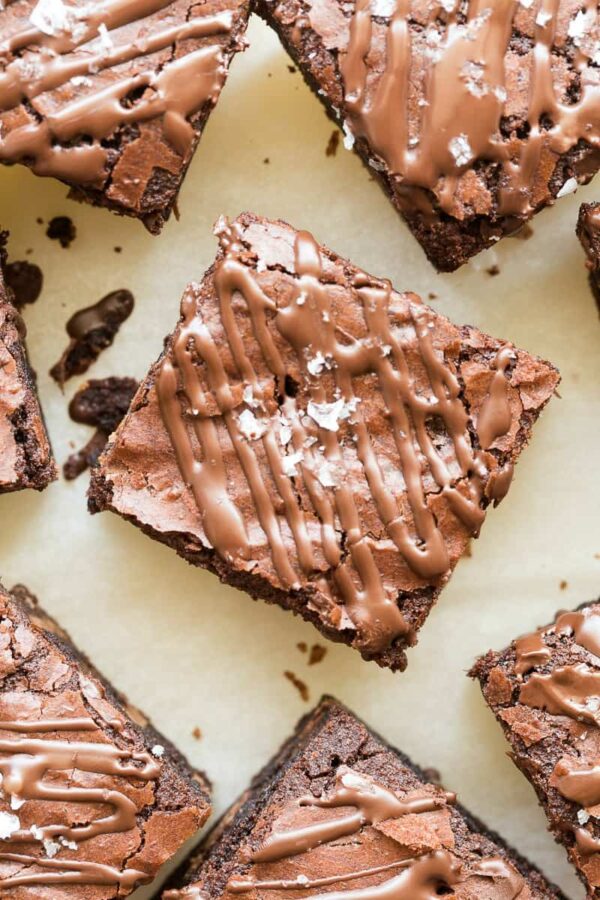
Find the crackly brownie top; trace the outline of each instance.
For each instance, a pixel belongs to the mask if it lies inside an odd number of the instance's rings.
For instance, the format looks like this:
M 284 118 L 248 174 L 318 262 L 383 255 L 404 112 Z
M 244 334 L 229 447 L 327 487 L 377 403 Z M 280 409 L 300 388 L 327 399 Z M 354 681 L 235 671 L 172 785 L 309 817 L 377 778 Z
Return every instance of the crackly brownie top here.
M 519 759 L 525 762 L 527 772 L 545 798 L 552 826 L 569 848 L 572 857 L 586 879 L 594 896 L 600 895 L 600 830 L 595 819 L 600 813 L 600 603 L 594 603 L 572 612 L 561 612 L 552 624 L 516 641 L 503 654 L 491 654 L 476 665 L 474 672 L 482 681 L 485 696 L 508 732 Z
M 301 47 L 312 75 L 344 118 L 348 141 L 367 139 L 373 166 L 391 173 L 399 185 L 399 202 L 426 215 L 433 205 L 460 221 L 477 216 L 526 218 L 560 191 L 577 187 L 569 168 L 555 172 L 558 157 L 575 149 L 572 164 L 597 147 L 600 139 L 600 33 L 597 0 L 498 0 L 357 0 L 349 3 L 344 0 L 279 0 L 273 13 L 288 30 L 291 41 Z M 309 30 L 318 36 L 322 46 L 332 53 L 336 64 L 311 69 L 312 49 Z
M 225 76 L 227 45 L 234 41 L 243 7 L 237 0 L 108 0 L 97 2 L 50 0 L 18 0 L 0 7 L 0 160 L 9 163 L 24 161 L 40 175 L 53 175 L 73 184 L 105 189 L 106 199 L 136 211 L 152 200 L 154 172 L 177 183 L 195 144 L 194 118 L 208 102 L 216 100 Z
M 419 622 L 403 616 L 397 601 L 400 594 L 442 584 L 483 521 L 487 503 L 505 494 L 527 426 L 555 389 L 558 373 L 549 365 L 471 328 L 458 328 L 423 304 L 415 294 L 395 292 L 388 282 L 371 276 L 319 246 L 308 233 L 246 215 L 229 225 L 224 219 L 216 226 L 221 248 L 215 267 L 185 291 L 180 324 L 105 455 L 100 474 L 110 486 L 113 508 L 162 533 L 184 533 L 214 551 L 236 572 L 261 578 L 282 591 L 304 591 L 310 605 L 328 626 L 356 632 L 355 647 L 372 652 L 382 651 L 401 635 L 408 639 Z
M 56 625 L 36 610 L 24 589 L 17 590 L 20 601 L 0 590 L 0 773 L 3 779 L 0 800 L 0 894 L 10 900 L 35 900 L 59 896 L 68 900 L 109 900 L 129 894 L 136 886 L 151 881 L 161 865 L 198 829 L 208 814 L 207 796 L 200 779 L 187 772 L 182 758 L 169 746 L 164 746 L 135 709 L 123 705 L 73 649 Z
M 334 709 L 325 725 L 294 758 L 274 785 L 267 785 L 264 796 L 250 800 L 209 848 L 204 862 L 187 887 L 165 891 L 162 900 L 201 900 L 250 897 L 256 900 L 282 900 L 292 894 L 300 900 L 333 897 L 340 900 L 430 900 L 448 893 L 459 900 L 529 900 L 559 896 L 536 871 L 530 870 L 487 835 L 457 807 L 455 796 L 425 781 L 405 761 L 383 745 L 346 711 Z

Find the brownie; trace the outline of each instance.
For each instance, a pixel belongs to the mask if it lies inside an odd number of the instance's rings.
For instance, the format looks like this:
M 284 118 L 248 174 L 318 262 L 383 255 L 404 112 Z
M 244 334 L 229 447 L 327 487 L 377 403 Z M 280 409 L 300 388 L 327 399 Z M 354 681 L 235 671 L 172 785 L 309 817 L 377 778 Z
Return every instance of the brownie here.
M 325 697 L 317 708 L 300 722 L 294 735 L 273 758 L 162 893 L 162 900 L 208 900 L 250 895 L 257 900 L 287 896 L 290 890 L 301 899 L 329 897 L 368 900 L 389 896 L 397 900 L 423 900 L 449 894 L 460 900 L 502 900 L 556 898 L 564 896 L 542 874 L 458 804 L 455 796 L 429 780 L 408 758 L 385 742 L 335 700 Z
M 582 204 L 580 208 L 577 226 L 577 234 L 586 254 L 586 262 L 589 272 L 589 282 L 600 311 L 600 202 Z
M 151 882 L 161 866 L 203 823 L 210 813 L 208 784 L 201 774 L 192 770 L 179 752 L 123 696 L 114 690 L 72 644 L 68 636 L 39 606 L 27 589 L 18 585 L 10 594 L 0 588 L 0 770 L 3 790 L 0 796 L 0 895 L 7 900 L 71 900 L 116 900 L 132 892 L 138 885 Z
M 598 765 L 600 732 L 600 602 L 583 605 L 573 612 L 560 612 L 553 623 L 515 641 L 506 649 L 498 653 L 491 652 L 477 661 L 470 674 L 479 680 L 486 700 L 496 716 L 512 748 L 512 759 L 532 784 L 549 819 L 549 826 L 556 840 L 564 845 L 586 888 L 588 898 L 600 898 L 600 826 L 597 821 L 600 801 L 600 778 Z
M 12 302 L 12 293 L 4 281 L 4 268 L 6 264 L 6 233 L 0 232 L 0 493 L 26 488 L 41 490 L 57 477 L 57 473 L 36 392 L 35 377 L 28 363 L 25 345 L 25 327 L 21 317 Z
M 56 177 L 71 187 L 71 197 L 140 219 L 151 233 L 158 233 L 173 210 L 183 178 L 210 113 L 221 92 L 233 54 L 244 47 L 243 36 L 248 18 L 248 0 L 126 0 L 116 3 L 76 1 L 67 5 L 60 0 L 22 0 L 0 6 L 0 55 L 3 65 L 0 87 L 0 163 L 24 163 L 38 175 Z
M 405 667 L 405 653 L 471 538 L 479 532 L 489 503 L 499 501 L 508 490 L 515 460 L 529 439 L 532 424 L 554 391 L 559 377 L 553 366 L 469 327 L 458 327 L 423 304 L 415 294 L 395 292 L 387 281 L 372 277 L 288 225 L 245 214 L 232 223 L 221 219 L 216 229 L 220 245 L 215 265 L 184 293 L 181 319 L 162 356 L 150 371 L 91 477 L 90 510 L 112 509 L 173 548 L 190 562 L 216 572 L 223 581 L 302 615 L 329 638 L 351 644 L 367 658 L 394 669 Z
M 596 4 L 570 0 L 549 3 L 531 2 L 479 3 L 457 0 L 446 2 L 375 0 L 257 0 L 256 9 L 278 33 L 290 55 L 335 122 L 344 130 L 346 147 L 353 147 L 368 166 L 433 263 L 440 271 L 452 271 L 506 235 L 514 233 L 541 209 L 588 180 L 600 169 L 598 93 L 598 42 L 600 35 Z

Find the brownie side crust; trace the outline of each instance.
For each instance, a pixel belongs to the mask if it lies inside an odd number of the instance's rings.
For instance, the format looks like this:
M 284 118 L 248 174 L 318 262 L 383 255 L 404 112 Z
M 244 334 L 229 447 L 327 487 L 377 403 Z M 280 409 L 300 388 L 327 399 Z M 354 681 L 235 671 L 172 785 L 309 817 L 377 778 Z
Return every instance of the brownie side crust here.
M 325 885 L 343 897 L 349 891 L 360 889 L 367 898 L 389 887 L 402 900 L 421 895 L 420 870 L 448 863 L 451 879 L 433 876 L 428 884 L 432 896 L 450 892 L 458 898 L 481 896 L 491 899 L 503 897 L 559 898 L 563 896 L 541 873 L 456 803 L 455 796 L 427 782 L 425 774 L 332 698 L 324 698 L 316 709 L 299 723 L 296 731 L 214 829 L 188 863 L 188 871 L 178 873 L 162 895 L 163 900 L 232 897 L 251 889 L 256 898 L 281 897 L 294 880 L 300 897 L 320 896 Z M 321 843 L 315 843 L 315 827 L 333 821 L 333 831 L 321 832 Z M 390 804 L 379 817 L 377 807 L 383 798 Z M 347 828 L 339 824 L 352 815 L 353 807 L 357 811 Z M 285 840 L 292 830 L 296 837 L 295 846 Z M 370 799 L 370 810 L 360 804 L 367 795 Z
M 353 645 L 364 657 L 398 670 L 406 666 L 405 654 L 471 537 L 479 532 L 487 508 L 507 493 L 516 459 L 529 440 L 532 426 L 553 392 L 559 378 L 555 367 L 467 326 L 458 327 L 425 306 L 415 294 L 401 294 L 287 225 L 244 214 L 235 223 L 219 223 L 220 248 L 215 266 L 183 296 L 181 322 L 139 390 L 128 413 L 93 473 L 89 496 L 91 512 L 110 508 L 174 549 L 189 562 L 212 570 L 225 582 L 302 615 L 330 639 Z M 206 457 L 223 460 L 210 475 L 199 462 Z M 214 342 L 211 373 L 203 360 L 209 339 Z M 184 372 L 187 387 L 171 393 Z M 191 340 L 197 352 L 187 356 Z
M 26 163 L 36 174 L 56 177 L 71 187 L 71 197 L 140 219 L 151 233 L 158 234 L 175 206 L 177 196 L 207 120 L 220 95 L 233 55 L 243 48 L 249 8 L 245 0 L 128 0 L 107 11 L 104 4 L 79 1 L 65 8 L 27 0 L 0 10 L 0 52 L 6 60 L 7 79 L 0 88 L 0 102 L 3 139 L 0 143 L 0 163 Z
M 600 897 L 600 833 L 595 816 L 600 800 L 600 783 L 597 767 L 600 727 L 597 710 L 600 687 L 600 602 L 583 605 L 572 612 L 559 612 L 552 623 L 514 641 L 502 652 L 489 652 L 475 663 L 470 674 L 479 681 L 485 698 L 501 726 L 512 750 L 511 757 L 533 786 L 549 820 L 549 827 L 555 839 L 566 847 L 570 859 L 587 889 L 589 897 Z
M 589 271 L 589 283 L 599 309 L 600 311 L 600 202 L 582 204 L 579 213 L 576 232 L 586 254 L 586 264 Z
M 10 593 L 0 590 L 2 652 L 0 656 L 0 764 L 4 791 L 0 804 L 3 839 L 0 856 L 0 892 L 10 900 L 35 900 L 56 885 L 61 897 L 82 900 L 114 900 L 153 880 L 159 869 L 204 822 L 210 813 L 209 785 L 204 775 L 192 769 L 177 749 L 154 728 L 148 719 L 106 681 L 24 586 L 18 585 Z
M 422 4 L 345 4 L 339 0 L 257 0 L 256 10 L 274 30 L 332 120 L 344 131 L 346 147 L 355 149 L 439 271 L 453 271 L 477 253 L 518 230 L 540 210 L 593 177 L 600 167 L 597 139 L 600 126 L 594 106 L 598 83 L 592 60 L 598 40 L 598 24 L 591 9 L 583 16 L 584 32 L 578 32 L 580 3 L 564 0 L 543 24 L 536 21 L 536 8 L 515 4 L 493 5 L 467 20 L 472 3 L 459 2 L 452 13 Z M 552 102 L 537 95 L 530 104 L 533 82 L 541 83 L 547 74 L 553 86 Z M 540 62 L 548 47 L 551 73 Z M 580 130 L 572 131 L 573 114 L 580 116 Z
M 25 326 L 18 312 L 11 301 L 11 293 L 4 282 L 3 268 L 6 263 L 6 233 L 0 233 L 0 493 L 26 488 L 43 489 L 58 476 L 36 392 L 35 377 L 29 365 L 25 347 Z

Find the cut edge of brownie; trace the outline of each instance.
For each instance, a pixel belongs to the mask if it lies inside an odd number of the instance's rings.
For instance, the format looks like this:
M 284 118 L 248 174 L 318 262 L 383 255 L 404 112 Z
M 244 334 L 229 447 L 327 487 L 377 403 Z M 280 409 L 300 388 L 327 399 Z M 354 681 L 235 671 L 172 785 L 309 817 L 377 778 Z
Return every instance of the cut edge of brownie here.
M 224 583 L 242 590 L 254 599 L 277 605 L 300 616 L 312 624 L 327 638 L 335 642 L 351 645 L 355 637 L 355 630 L 328 627 L 316 610 L 311 609 L 308 602 L 312 596 L 310 586 L 297 590 L 285 590 L 254 574 L 238 571 L 227 565 L 215 550 L 204 546 L 193 534 L 162 531 L 119 509 L 113 501 L 113 484 L 103 470 L 103 461 L 108 459 L 120 433 L 126 429 L 129 418 L 146 404 L 146 396 L 153 386 L 156 375 L 164 359 L 170 353 L 176 329 L 165 340 L 164 350 L 145 378 L 133 400 L 130 409 L 110 441 L 92 472 L 88 496 L 88 508 L 92 514 L 108 510 L 137 526 L 141 531 L 173 549 L 190 564 L 206 569 L 216 575 Z M 435 604 L 445 584 L 445 581 L 408 591 L 398 591 L 398 603 L 411 626 L 412 632 L 418 632 Z M 493 451 L 499 459 L 499 467 L 515 463 L 529 442 L 533 426 L 551 398 L 551 393 L 543 402 L 532 410 L 522 410 L 518 431 L 510 451 Z M 365 660 L 373 660 L 383 667 L 403 671 L 407 664 L 406 649 L 417 642 L 410 637 L 402 636 L 386 650 L 379 651 L 357 648 Z M 292 226 L 281 220 L 271 220 L 246 212 L 239 215 L 235 221 L 247 226 L 255 223 L 279 226 L 296 231 Z M 539 366 L 540 372 L 547 371 L 555 379 L 554 391 L 561 378 L 555 365 L 532 354 L 526 354 Z M 323 245 L 319 245 L 321 252 L 334 263 L 356 270 L 356 265 Z M 472 332 L 481 333 L 464 324 L 458 327 L 464 354 L 476 352 L 467 344 Z M 203 282 L 213 277 L 215 267 L 221 258 L 220 250 L 216 262 L 208 268 L 203 277 Z M 461 401 L 468 412 L 469 404 L 461 384 Z M 486 509 L 491 504 L 487 497 L 482 497 L 482 508 Z M 502 345 L 501 340 L 484 335 L 496 345 Z M 475 449 L 479 446 L 477 436 L 472 433 Z
M 581 203 L 576 229 L 576 233 L 587 257 L 586 262 L 589 272 L 588 278 L 591 291 L 596 301 L 600 314 L 600 202 Z M 595 215 L 598 221 L 594 224 L 590 220 Z
M 404 208 L 392 183 L 393 179 L 387 170 L 382 170 L 365 139 L 355 135 L 352 148 L 367 170 L 370 177 L 377 181 L 394 208 L 403 219 L 428 259 L 438 272 L 450 273 L 455 271 L 479 253 L 496 245 L 501 238 L 515 235 L 539 212 L 556 200 L 561 188 L 570 177 L 576 177 L 579 185 L 583 186 L 591 181 L 600 167 L 600 153 L 591 146 L 582 148 L 577 145 L 559 157 L 549 182 L 549 188 L 553 198 L 551 202 L 540 202 L 527 217 L 505 216 L 493 221 L 488 216 L 472 215 L 466 224 L 443 212 L 431 190 L 426 192 L 433 205 L 437 218 L 435 222 L 427 223 L 423 215 Z M 292 38 L 296 26 L 282 23 L 274 13 L 275 0 L 254 0 L 254 10 L 278 36 L 285 50 L 293 61 L 308 87 L 323 106 L 329 118 L 344 133 L 344 117 L 311 73 L 304 60 L 308 54 L 317 55 L 321 68 L 334 68 L 341 83 L 336 52 L 325 47 L 321 39 L 309 28 L 300 30 L 302 45 L 299 49 Z
M 88 672 L 100 682 L 110 702 L 124 713 L 130 726 L 148 746 L 159 745 L 165 749 L 162 759 L 166 760 L 178 773 L 205 808 L 203 823 L 209 817 L 211 810 L 211 781 L 203 771 L 191 765 L 184 755 L 166 736 L 156 729 L 149 718 L 106 678 L 72 640 L 68 632 L 41 606 L 36 596 L 24 584 L 17 584 L 9 590 L 0 585 L 0 591 L 16 604 L 35 629 L 39 630 L 63 654 L 84 672 Z M 95 717 L 93 710 L 90 714 Z
M 380 744 L 383 750 L 390 753 L 417 778 L 425 784 L 431 783 L 425 771 L 368 725 L 332 695 L 324 695 L 315 708 L 300 719 L 291 735 L 252 780 L 249 786 L 212 827 L 201 843 L 169 878 L 162 890 L 180 889 L 193 884 L 204 864 L 215 860 L 215 867 L 225 868 L 230 850 L 234 851 L 241 842 L 251 834 L 263 809 L 267 806 L 277 787 L 278 781 L 297 757 L 301 756 L 313 738 L 333 717 L 346 716 L 365 729 L 369 737 Z M 471 832 L 483 835 L 495 844 L 510 860 L 525 878 L 541 888 L 545 895 L 561 900 L 568 900 L 559 888 L 547 880 L 536 866 L 520 853 L 512 848 L 502 837 L 488 827 L 456 801 L 452 807 L 463 819 Z M 244 866 L 235 866 L 227 871 L 227 879 L 244 871 Z M 333 758 L 331 767 L 332 773 L 337 767 Z M 552 891 L 550 896 L 546 892 L 547 887 Z
M 54 460 L 42 410 L 38 399 L 35 375 L 29 363 L 25 341 L 25 327 L 20 314 L 12 302 L 12 292 L 4 280 L 2 274 L 7 258 L 6 245 L 9 233 L 0 231 L 0 304 L 7 306 L 7 328 L 14 328 L 16 338 L 4 344 L 15 364 L 18 378 L 24 389 L 25 395 L 24 400 L 13 413 L 10 419 L 14 440 L 19 452 L 19 470 L 17 480 L 0 486 L 0 493 L 8 493 L 23 489 L 30 488 L 41 491 L 58 478 L 58 470 Z M 35 423 L 38 419 L 42 430 L 42 438 L 46 443 L 45 448 L 35 434 Z

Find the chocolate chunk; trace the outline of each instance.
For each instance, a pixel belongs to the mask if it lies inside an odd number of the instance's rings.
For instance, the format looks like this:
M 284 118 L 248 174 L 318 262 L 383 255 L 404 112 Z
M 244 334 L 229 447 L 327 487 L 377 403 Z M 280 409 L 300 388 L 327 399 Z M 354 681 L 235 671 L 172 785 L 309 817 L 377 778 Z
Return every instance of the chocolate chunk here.
M 28 304 L 34 303 L 40 295 L 43 285 L 43 274 L 39 266 L 28 261 L 14 261 L 6 264 L 4 272 L 6 283 L 12 292 L 12 299 L 15 306 L 19 309 Z
M 71 340 L 60 359 L 50 370 L 51 376 L 62 386 L 72 375 L 84 373 L 98 357 L 102 351 L 111 345 L 123 322 L 129 317 L 134 307 L 134 298 L 130 290 L 121 289 L 110 292 L 96 303 L 77 312 L 67 322 L 66 329 Z
M 25 900 L 58 897 L 68 900 L 115 900 L 152 881 L 161 866 L 202 826 L 210 812 L 209 786 L 202 773 L 193 770 L 178 750 L 117 692 L 79 652 L 65 632 L 38 605 L 36 599 L 21 585 L 8 594 L 0 585 L 0 612 L 4 645 L 0 657 L 0 687 L 3 789 L 0 799 L 2 829 L 0 895 Z
M 231 223 L 223 219 L 216 225 L 220 246 L 215 265 L 183 294 L 180 322 L 94 472 L 90 489 L 90 510 L 112 509 L 175 549 L 188 561 L 216 572 L 222 580 L 304 616 L 327 637 L 353 646 L 366 658 L 397 670 L 406 667 L 406 653 L 471 538 L 479 533 L 489 505 L 507 492 L 514 463 L 528 441 L 534 421 L 554 392 L 559 376 L 552 365 L 467 326 L 455 326 L 411 294 L 395 292 L 386 279 L 373 277 L 286 224 L 245 214 Z
M 294 686 L 300 695 L 301 699 L 305 702 L 308 702 L 309 698 L 309 691 L 306 683 L 299 678 L 296 674 L 291 671 L 287 670 L 283 674 L 286 679 Z
M 66 216 L 59 216 L 51 219 L 47 228 L 46 234 L 50 239 L 58 241 L 63 248 L 68 248 L 76 237 L 76 227 L 70 218 Z
M 328 157 L 332 157 L 336 155 L 339 146 L 340 138 L 340 133 L 338 130 L 334 130 L 331 134 L 326 146 L 325 155 Z
M 313 712 L 301 720 L 295 731 L 181 869 L 169 882 L 161 900 L 217 900 L 221 898 L 298 895 L 303 900 L 330 896 L 352 900 L 422 900 L 447 895 L 460 900 L 526 900 L 567 900 L 543 874 L 457 803 L 456 797 L 431 781 L 406 756 L 390 746 L 332 698 L 325 698 Z
M 88 468 L 95 466 L 106 445 L 109 436 L 116 428 L 126 413 L 138 387 L 138 382 L 131 378 L 110 377 L 103 379 L 90 381 L 79 388 L 69 404 L 69 414 L 75 422 L 89 425 L 98 429 L 89 441 L 77 452 L 69 456 L 63 467 L 63 475 L 68 480 L 73 480 Z

